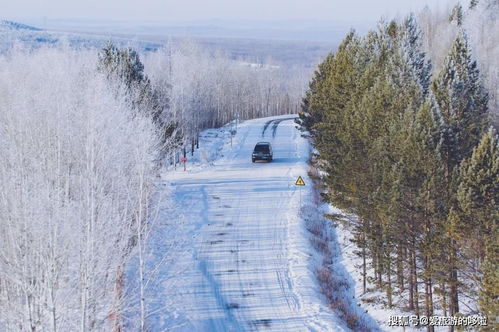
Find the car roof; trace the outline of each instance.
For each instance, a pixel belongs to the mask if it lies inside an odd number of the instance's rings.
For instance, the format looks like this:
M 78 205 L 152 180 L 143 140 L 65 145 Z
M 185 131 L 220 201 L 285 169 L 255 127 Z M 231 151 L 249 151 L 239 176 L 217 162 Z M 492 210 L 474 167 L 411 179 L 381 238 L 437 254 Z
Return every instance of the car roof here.
M 270 145 L 270 142 L 259 142 L 255 145 Z

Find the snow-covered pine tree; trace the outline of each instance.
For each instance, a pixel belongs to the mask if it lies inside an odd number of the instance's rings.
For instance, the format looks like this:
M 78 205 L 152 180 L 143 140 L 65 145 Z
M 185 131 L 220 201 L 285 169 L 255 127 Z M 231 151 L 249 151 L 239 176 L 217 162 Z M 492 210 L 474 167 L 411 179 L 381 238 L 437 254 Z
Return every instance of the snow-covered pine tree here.
M 442 136 L 441 151 L 445 174 L 444 179 L 447 190 L 444 205 L 448 219 L 448 246 L 443 247 L 449 252 L 447 261 L 449 273 L 448 282 L 449 287 L 450 313 L 454 314 L 459 311 L 458 288 L 458 244 L 452 226 L 455 222 L 456 213 L 449 214 L 450 210 L 455 210 L 456 200 L 455 196 L 457 180 L 457 169 L 462 160 L 470 156 L 473 148 L 477 145 L 484 130 L 488 125 L 488 115 L 487 110 L 488 94 L 481 85 L 477 63 L 471 59 L 471 51 L 468 45 L 466 34 L 461 30 L 458 34 L 444 63 L 444 67 L 433 82 L 432 88 L 442 116 Z
M 427 95 L 429 91 L 431 80 L 431 74 L 432 66 L 430 61 L 426 58 L 426 54 L 422 49 L 422 33 L 416 21 L 415 15 L 411 13 L 404 21 L 402 39 L 403 50 L 411 67 L 419 81 L 422 88 L 423 96 Z
M 484 134 L 480 142 L 468 159 L 464 160 L 460 167 L 460 182 L 457 197 L 462 215 L 459 230 L 461 234 L 462 241 L 475 256 L 470 258 L 479 263 L 481 271 L 476 278 L 482 282 L 479 297 L 480 309 L 489 319 L 489 325 L 486 329 L 491 331 L 498 327 L 498 323 L 495 319 L 499 314 L 499 305 L 497 301 L 499 294 L 499 227 L 499 141 L 494 131 L 491 127 L 488 132 Z
M 105 73 L 109 78 L 113 79 L 117 78 L 129 89 L 134 88 L 134 84 L 140 83 L 144 78 L 144 67 L 137 52 L 130 48 L 120 49 L 111 42 L 109 41 L 99 54 L 99 69 Z
M 433 90 L 445 124 L 448 129 L 447 141 L 443 145 L 453 146 L 456 151 L 449 151 L 449 162 L 453 167 L 459 164 L 461 160 L 469 156 L 476 145 L 485 129 L 489 124 L 487 109 L 488 95 L 481 83 L 476 61 L 472 60 L 471 53 L 465 32 L 460 30 L 446 59 L 443 68 L 434 81 Z
M 110 83 L 114 85 L 117 91 L 125 90 L 125 97 L 131 105 L 132 109 L 145 115 L 151 117 L 152 121 L 156 124 L 160 138 L 161 149 L 164 153 L 172 142 L 172 136 L 176 136 L 175 131 L 178 124 L 168 117 L 167 112 L 169 108 L 169 96 L 164 93 L 165 90 L 155 89 L 149 78 L 144 72 L 144 67 L 137 52 L 130 48 L 119 48 L 109 41 L 106 46 L 99 52 L 98 68 L 101 72 L 105 73 Z M 179 137 L 175 137 L 174 140 L 179 140 Z
M 463 9 L 461 4 L 458 4 L 454 6 L 449 17 L 449 21 L 451 22 L 455 22 L 457 26 L 462 26 L 464 18 Z
M 323 110 L 321 106 L 319 92 L 321 90 L 321 85 L 325 84 L 328 75 L 331 71 L 330 67 L 332 62 L 334 61 L 334 54 L 330 53 L 326 57 L 323 62 L 320 63 L 311 80 L 308 88 L 302 101 L 302 112 L 300 112 L 299 117 L 303 126 L 312 134 L 314 133 L 313 126 L 321 121 L 323 116 Z
M 327 74 L 321 84 L 320 98 L 315 99 L 322 116 L 315 126 L 314 142 L 319 151 L 323 168 L 327 173 L 325 181 L 329 189 L 327 196 L 335 205 L 359 216 L 358 222 L 352 223 L 355 242 L 363 259 L 364 287 L 367 282 L 365 273 L 369 259 L 374 273 L 370 279 L 380 289 L 385 289 L 389 303 L 393 303 L 393 284 L 397 282 L 401 294 L 409 290 L 408 306 L 417 313 L 432 315 L 435 307 L 441 307 L 447 316 L 459 313 L 459 292 L 465 291 L 457 277 L 463 275 L 467 261 L 463 261 L 458 225 L 462 214 L 459 210 L 456 193 L 459 183 L 458 172 L 461 161 L 469 157 L 489 123 L 487 109 L 488 94 L 481 84 L 476 62 L 472 61 L 470 48 L 463 30 L 458 34 L 439 74 L 430 85 L 431 66 L 421 48 L 422 35 L 410 15 L 402 24 L 381 22 L 377 30 L 370 32 L 358 42 L 355 52 L 344 52 L 348 47 L 337 51 L 330 60 Z M 310 110 L 312 99 L 318 95 L 315 90 L 304 109 Z M 397 236 L 397 229 L 402 230 L 405 236 Z

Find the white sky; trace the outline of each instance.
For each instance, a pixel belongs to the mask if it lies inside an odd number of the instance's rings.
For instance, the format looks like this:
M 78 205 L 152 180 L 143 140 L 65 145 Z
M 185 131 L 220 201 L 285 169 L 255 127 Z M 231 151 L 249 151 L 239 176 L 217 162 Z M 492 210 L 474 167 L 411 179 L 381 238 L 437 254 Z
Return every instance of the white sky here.
M 175 21 L 197 20 L 218 18 L 223 19 L 281 20 L 296 19 L 306 19 L 331 20 L 343 22 L 354 21 L 358 22 L 363 20 L 374 21 L 383 16 L 392 17 L 398 14 L 403 14 L 411 10 L 421 9 L 426 4 L 433 6 L 445 4 L 453 0 L 0 0 L 0 18 L 14 19 L 25 18 L 72 19 L 150 20 Z

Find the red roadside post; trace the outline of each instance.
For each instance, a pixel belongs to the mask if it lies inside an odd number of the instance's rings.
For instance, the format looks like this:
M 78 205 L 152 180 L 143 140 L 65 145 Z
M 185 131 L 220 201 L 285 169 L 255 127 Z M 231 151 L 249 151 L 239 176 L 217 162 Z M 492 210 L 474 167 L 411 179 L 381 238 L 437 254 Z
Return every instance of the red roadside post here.
M 186 166 L 187 158 L 186 157 L 182 157 L 181 160 L 182 164 L 183 162 L 184 167 L 184 171 L 186 171 Z

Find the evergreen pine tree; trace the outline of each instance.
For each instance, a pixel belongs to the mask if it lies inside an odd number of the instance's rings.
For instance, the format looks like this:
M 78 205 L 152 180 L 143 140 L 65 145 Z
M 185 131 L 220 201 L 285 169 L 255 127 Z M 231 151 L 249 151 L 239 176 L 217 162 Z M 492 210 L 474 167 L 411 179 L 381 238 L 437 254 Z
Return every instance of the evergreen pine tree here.
M 442 133 L 441 152 L 444 170 L 444 176 L 443 181 L 446 188 L 443 205 L 445 209 L 447 233 L 445 237 L 449 242 L 444 248 L 447 252 L 446 266 L 449 272 L 447 283 L 449 287 L 450 315 L 459 312 L 458 249 L 457 238 L 452 226 L 457 216 L 455 193 L 457 189 L 457 170 L 462 160 L 470 156 L 473 149 L 478 143 L 484 130 L 488 125 L 487 103 L 488 96 L 481 84 L 476 61 L 472 61 L 470 49 L 464 31 L 459 32 L 446 59 L 442 70 L 434 81 L 432 86 L 442 118 Z
M 349 128 L 344 126 L 348 122 L 347 118 L 351 111 L 347 105 L 352 99 L 356 91 L 356 78 L 360 75 L 356 62 L 360 46 L 360 42 L 352 31 L 345 39 L 334 56 L 334 58 L 329 64 L 328 73 L 321 84 L 317 94 L 312 100 L 310 104 L 312 109 L 313 108 L 322 110 L 322 120 L 315 125 L 318 134 L 315 136 L 315 143 L 321 154 L 321 158 L 326 161 L 326 169 L 330 175 L 325 181 L 331 181 L 330 186 L 335 188 L 335 192 L 343 192 L 341 181 L 335 181 L 342 178 L 339 174 L 343 169 L 340 165 L 344 165 L 345 159 L 341 158 L 348 150 L 346 139 Z
M 482 312 L 489 318 L 489 329 L 498 328 L 495 319 L 499 314 L 499 231 L 498 227 L 499 219 L 499 140 L 491 128 L 482 138 L 479 144 L 468 159 L 464 160 L 460 168 L 460 182 L 457 196 L 460 209 L 464 215 L 459 229 L 463 239 L 478 247 L 474 252 L 478 253 L 483 275 L 481 279 L 481 288 L 479 300 Z
M 315 132 L 313 126 L 322 120 L 323 112 L 323 107 L 321 103 L 323 97 L 318 94 L 322 89 L 321 87 L 325 82 L 330 71 L 331 64 L 334 60 L 334 54 L 330 53 L 326 57 L 323 62 L 320 63 L 317 70 L 315 71 L 311 81 L 310 81 L 308 90 L 306 92 L 301 104 L 302 111 L 299 115 L 300 120 L 300 124 L 312 134 Z
M 374 274 L 372 278 L 378 288 L 385 288 L 389 305 L 393 305 L 394 283 L 398 285 L 400 292 L 409 289 L 409 307 L 417 313 L 433 314 L 435 294 L 441 295 L 444 312 L 453 316 L 459 311 L 458 300 L 459 289 L 458 270 L 464 268 L 465 264 L 460 264 L 460 237 L 465 209 L 459 205 L 456 193 L 459 183 L 459 166 L 463 159 L 469 158 L 488 124 L 487 105 L 488 96 L 480 84 L 476 62 L 472 61 L 464 32 L 458 35 L 438 77 L 430 84 L 431 65 L 421 49 L 421 34 L 413 16 L 409 16 L 400 26 L 396 22 L 380 23 L 378 30 L 369 32 L 365 38 L 359 39 L 353 34 L 347 36 L 337 52 L 326 59 L 316 74 L 305 99 L 303 109 L 309 117 L 316 147 L 320 153 L 321 165 L 326 172 L 325 181 L 329 189 L 327 196 L 335 205 L 357 215 L 359 219 L 353 225 L 354 240 L 363 259 L 364 288 L 366 283 L 367 260 L 371 261 Z M 494 274 L 488 272 L 486 285 L 494 285 Z M 483 264 L 485 270 L 494 264 Z M 490 290 L 492 286 L 482 286 Z
M 426 54 L 422 50 L 422 33 L 416 22 L 415 15 L 411 13 L 404 21 L 403 28 L 403 50 L 407 58 L 409 65 L 418 79 L 423 92 L 423 96 L 427 96 L 430 86 L 432 65 L 426 58 Z
M 121 49 L 116 47 L 113 43 L 109 42 L 99 53 L 98 69 L 106 75 L 110 82 L 116 86 L 117 90 L 124 88 L 125 95 L 132 109 L 137 112 L 151 117 L 152 121 L 157 125 L 160 141 L 165 149 L 166 143 L 171 136 L 175 134 L 176 125 L 165 118 L 165 110 L 167 110 L 169 101 L 167 95 L 161 95 L 158 91 L 154 89 L 150 80 L 144 73 L 144 67 L 137 52 L 130 48 Z
M 472 150 L 477 144 L 483 132 L 488 126 L 488 118 L 487 109 L 488 95 L 481 83 L 477 63 L 471 59 L 471 53 L 465 33 L 461 31 L 456 38 L 446 59 L 442 70 L 434 82 L 433 90 L 446 127 L 446 133 L 444 139 L 444 145 L 448 148 L 449 160 L 452 166 L 458 165 L 460 161 L 470 155 Z
M 449 17 L 449 21 L 451 22 L 455 22 L 458 26 L 462 26 L 464 17 L 463 9 L 461 4 L 458 4 L 454 6 Z
M 111 42 L 108 42 L 106 46 L 99 52 L 99 69 L 104 72 L 110 78 L 118 78 L 129 90 L 134 88 L 134 85 L 141 83 L 144 79 L 144 67 L 139 57 L 138 53 L 134 50 L 129 48 L 125 49 L 120 49 Z

